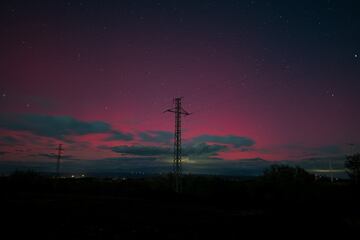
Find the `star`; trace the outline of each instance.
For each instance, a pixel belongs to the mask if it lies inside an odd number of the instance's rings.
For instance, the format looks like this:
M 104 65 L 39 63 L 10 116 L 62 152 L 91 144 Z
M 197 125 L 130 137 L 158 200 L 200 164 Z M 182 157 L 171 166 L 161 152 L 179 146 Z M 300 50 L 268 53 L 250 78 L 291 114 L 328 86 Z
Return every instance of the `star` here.
M 326 92 L 327 95 L 331 97 L 335 97 L 335 91 L 331 89 L 328 89 Z
M 356 52 L 354 55 L 355 58 L 358 58 L 358 54 Z
M 0 96 L 5 97 L 7 96 L 6 93 L 4 93 Z

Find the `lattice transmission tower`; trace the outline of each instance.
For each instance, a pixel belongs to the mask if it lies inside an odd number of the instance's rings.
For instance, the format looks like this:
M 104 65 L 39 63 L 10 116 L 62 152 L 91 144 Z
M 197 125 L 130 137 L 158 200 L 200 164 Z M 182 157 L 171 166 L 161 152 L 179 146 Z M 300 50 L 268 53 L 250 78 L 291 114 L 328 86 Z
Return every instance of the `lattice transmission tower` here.
M 184 115 L 186 116 L 191 114 L 182 108 L 182 102 L 181 104 L 182 97 L 176 97 L 178 98 L 174 98 L 174 107 L 170 109 L 165 110 L 164 112 L 170 112 L 175 113 L 175 122 L 174 143 L 174 150 L 173 167 L 173 171 L 175 179 L 175 182 L 174 187 L 176 192 L 178 193 L 182 192 L 182 156 L 181 135 L 181 116 Z
M 57 156 L 56 172 L 56 177 L 59 178 L 60 176 L 60 167 L 61 159 L 64 149 L 62 148 L 62 144 L 59 144 L 58 148 L 56 150 L 58 151 Z

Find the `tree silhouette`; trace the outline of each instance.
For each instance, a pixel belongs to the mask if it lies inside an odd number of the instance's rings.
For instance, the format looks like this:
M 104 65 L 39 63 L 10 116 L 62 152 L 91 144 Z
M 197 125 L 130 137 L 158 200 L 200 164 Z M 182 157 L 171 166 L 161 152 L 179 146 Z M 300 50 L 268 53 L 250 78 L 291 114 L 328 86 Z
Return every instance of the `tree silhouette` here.
M 314 176 L 303 169 L 299 167 L 293 167 L 285 165 L 281 165 L 275 164 L 276 165 L 271 165 L 269 168 L 264 171 L 263 179 L 270 182 L 277 183 L 306 183 L 311 182 L 314 180 Z
M 347 172 L 349 176 L 354 182 L 356 184 L 360 183 L 359 182 L 360 172 L 360 153 L 356 153 L 356 154 L 346 156 L 345 167 Z

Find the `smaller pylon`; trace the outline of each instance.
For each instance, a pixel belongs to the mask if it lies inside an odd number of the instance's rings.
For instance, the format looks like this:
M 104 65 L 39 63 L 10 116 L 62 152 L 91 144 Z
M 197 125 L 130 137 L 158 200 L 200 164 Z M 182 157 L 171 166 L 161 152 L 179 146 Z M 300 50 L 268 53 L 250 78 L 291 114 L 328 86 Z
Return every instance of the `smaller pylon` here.
M 56 177 L 59 178 L 60 176 L 60 162 L 62 154 L 64 150 L 62 147 L 62 144 L 59 144 L 58 148 L 56 150 L 58 151 L 57 158 L 56 173 Z

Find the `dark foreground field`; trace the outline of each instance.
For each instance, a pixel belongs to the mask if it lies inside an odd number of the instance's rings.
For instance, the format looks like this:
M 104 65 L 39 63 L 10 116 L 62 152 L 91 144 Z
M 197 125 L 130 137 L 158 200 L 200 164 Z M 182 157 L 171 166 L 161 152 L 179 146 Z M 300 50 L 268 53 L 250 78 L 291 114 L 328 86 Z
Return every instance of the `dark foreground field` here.
M 186 176 L 184 180 L 184 193 L 180 195 L 172 193 L 170 176 L 141 179 L 120 180 L 83 178 L 79 179 L 54 179 L 28 174 L 19 174 L 15 176 L 0 178 L 1 196 L 0 201 L 2 222 L 1 227 L 1 239 L 17 239 L 21 237 L 28 239 L 179 239 L 204 239 L 208 238 L 229 239 L 249 239 L 249 236 L 285 237 L 291 239 L 295 237 L 333 236 L 339 235 L 341 240 L 358 232 L 360 228 L 360 211 L 359 192 L 356 187 L 346 182 L 339 182 L 332 184 L 326 181 L 308 182 L 277 182 L 261 179 L 244 180 L 233 178 L 227 178 L 199 176 Z

